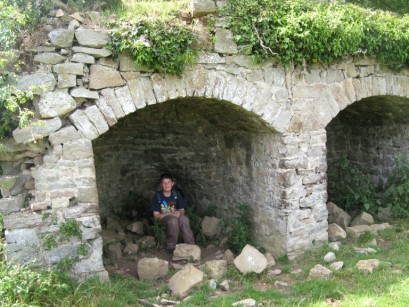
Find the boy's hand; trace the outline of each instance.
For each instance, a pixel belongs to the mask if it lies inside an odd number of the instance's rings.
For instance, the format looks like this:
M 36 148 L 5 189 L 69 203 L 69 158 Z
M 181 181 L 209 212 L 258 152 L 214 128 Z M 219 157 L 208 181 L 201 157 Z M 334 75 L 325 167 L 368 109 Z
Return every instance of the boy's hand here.
M 171 214 L 179 218 L 181 215 L 182 214 L 178 211 L 172 211 Z

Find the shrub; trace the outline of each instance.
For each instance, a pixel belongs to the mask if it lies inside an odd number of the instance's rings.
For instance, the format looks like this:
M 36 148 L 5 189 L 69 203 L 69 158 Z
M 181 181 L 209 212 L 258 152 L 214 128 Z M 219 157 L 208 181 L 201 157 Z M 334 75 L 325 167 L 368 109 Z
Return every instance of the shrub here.
M 253 224 L 250 205 L 242 204 L 238 206 L 238 214 L 232 225 L 232 230 L 228 234 L 228 243 L 231 250 L 235 253 L 240 253 L 246 244 L 254 245 L 254 240 L 252 236 L 252 226 Z
M 392 213 L 397 217 L 405 218 L 409 217 L 409 166 L 404 162 L 406 158 L 402 158 L 397 161 L 392 174 L 391 178 L 390 183 L 386 189 L 384 197 L 388 205 L 391 206 Z

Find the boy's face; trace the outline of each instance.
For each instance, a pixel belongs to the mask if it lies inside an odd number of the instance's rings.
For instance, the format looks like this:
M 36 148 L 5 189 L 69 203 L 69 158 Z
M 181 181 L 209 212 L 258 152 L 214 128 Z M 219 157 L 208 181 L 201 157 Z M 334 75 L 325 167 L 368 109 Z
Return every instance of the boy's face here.
M 172 188 L 174 184 L 174 182 L 170 179 L 166 178 L 162 180 L 161 183 L 162 190 L 165 192 L 171 192 Z

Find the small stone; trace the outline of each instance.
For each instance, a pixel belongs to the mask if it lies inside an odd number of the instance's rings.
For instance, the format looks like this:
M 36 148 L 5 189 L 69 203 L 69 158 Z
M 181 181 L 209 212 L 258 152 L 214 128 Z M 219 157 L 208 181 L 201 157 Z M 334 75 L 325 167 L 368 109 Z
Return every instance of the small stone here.
M 116 262 L 121 259 L 122 255 L 121 247 L 121 243 L 115 243 L 117 244 L 112 244 L 108 246 L 107 250 L 107 254 L 108 258 Z
M 138 276 L 140 280 L 155 280 L 162 277 L 166 276 L 168 273 L 169 265 L 168 261 L 162 260 L 155 257 L 156 258 L 143 258 L 139 260 L 137 268 L 138 270 Z
M 94 91 L 91 91 L 83 87 L 77 87 L 79 88 L 74 88 L 70 91 L 70 95 L 75 98 L 94 99 L 98 99 L 99 97 L 98 92 Z
M 70 17 L 74 19 L 75 20 L 76 20 L 81 23 L 85 23 L 86 21 L 81 15 L 79 12 L 76 12 L 70 15 Z
M 76 53 L 81 53 L 88 54 L 95 57 L 95 58 L 108 57 L 111 55 L 112 55 L 112 51 L 107 49 L 102 49 L 92 48 L 76 46 L 71 49 Z
M 76 62 L 87 64 L 94 64 L 95 62 L 95 58 L 93 56 L 85 54 L 79 53 L 75 53 L 72 58 L 71 61 Z
M 224 291 L 228 291 L 229 289 L 229 284 L 228 280 L 223 280 L 220 284 L 220 286 L 219 284 L 221 290 Z
M 274 287 L 278 289 L 282 289 L 288 287 L 289 284 L 287 282 L 279 281 L 275 281 L 274 283 Z
M 74 31 L 71 29 L 64 29 L 60 28 L 62 29 L 57 29 L 50 32 L 48 35 L 52 44 L 56 47 L 59 48 L 68 48 L 72 46 L 74 37 Z
M 76 75 L 70 74 L 58 74 L 58 88 L 63 89 L 61 88 L 66 88 L 75 87 L 76 85 Z
M 51 203 L 49 202 L 35 202 L 30 204 L 30 209 L 33 211 L 39 211 L 46 210 L 51 207 Z
M 254 272 L 259 274 L 264 271 L 267 266 L 267 260 L 264 255 L 260 253 L 257 249 L 252 246 L 247 244 L 243 249 L 240 255 L 234 259 L 234 263 L 235 265 L 241 273 L 245 273 Z
M 330 244 L 329 242 L 329 246 L 332 250 L 336 251 L 339 251 L 341 243 L 339 242 L 331 242 Z
M 214 13 L 218 10 L 217 9 L 215 1 L 211 0 L 193 0 L 192 3 L 192 16 L 194 17 L 198 17 L 213 13 Z
M 74 30 L 80 27 L 80 24 L 78 20 L 74 19 L 75 20 L 71 20 L 68 26 L 68 29 Z
M 330 263 L 335 261 L 336 260 L 336 256 L 333 252 L 329 252 L 324 256 L 324 260 L 326 263 Z
M 232 306 L 256 306 L 256 301 L 254 299 L 248 298 L 250 299 L 246 299 L 233 303 Z
M 267 253 L 264 254 L 265 258 L 266 256 L 267 262 L 267 268 L 269 268 L 273 267 L 276 263 L 273 256 L 272 255 L 272 254 L 267 252 Z
M 291 274 L 296 275 L 301 275 L 303 272 L 303 270 L 298 268 L 294 268 L 296 269 L 292 269 L 290 272 Z
M 329 241 L 334 242 L 332 241 L 337 241 L 345 239 L 347 236 L 347 234 L 343 228 L 338 225 L 334 223 L 328 225 L 328 237 Z
M 281 275 L 282 271 L 279 269 L 272 269 L 274 270 L 269 270 L 267 274 L 270 276 L 277 276 Z
M 328 218 L 328 223 L 330 224 L 334 223 L 340 226 L 345 230 L 349 225 L 351 221 L 351 216 L 335 204 L 331 202 L 327 202 Z
M 186 297 L 191 289 L 198 286 L 202 283 L 205 274 L 191 265 L 188 265 L 180 271 L 175 274 L 170 278 L 169 283 L 169 288 L 174 296 L 181 297 Z
M 214 51 L 218 53 L 227 54 L 237 54 L 238 52 L 237 45 L 234 40 L 233 33 L 231 30 L 219 28 L 216 28 L 215 33 L 215 40 Z
M 184 244 L 177 244 L 175 249 L 173 253 L 173 257 L 172 260 L 175 261 L 181 260 L 196 261 L 200 261 L 201 257 L 201 251 L 199 246 L 190 244 L 182 243 Z
M 217 236 L 220 235 L 222 228 L 220 225 L 220 219 L 219 219 L 215 217 L 211 217 L 205 216 L 201 224 L 202 231 L 204 235 L 208 238 L 212 238 Z
M 333 276 L 333 272 L 330 270 L 319 264 L 318 263 L 315 267 L 310 270 L 309 275 L 310 278 L 323 278 L 327 279 L 332 277 Z
M 116 87 L 125 85 L 125 82 L 118 71 L 109 67 L 100 65 L 92 65 L 90 72 L 90 86 L 89 84 L 90 89 L 100 89 L 112 87 Z
M 145 234 L 144 230 L 144 226 L 143 222 L 139 221 L 132 223 L 131 224 L 127 226 L 127 230 L 128 230 L 139 235 L 143 235 Z
M 209 288 L 214 290 L 215 289 L 217 288 L 217 284 L 215 280 L 214 279 L 210 279 L 208 282 Z
M 63 11 L 60 9 L 59 8 L 56 12 L 55 16 L 58 18 L 63 17 L 65 15 Z
M 334 269 L 332 270 L 337 271 L 343 268 L 344 264 L 344 262 L 342 261 L 336 261 L 338 262 L 334 262 L 330 265 L 331 269 Z
M 359 225 L 372 225 L 374 222 L 373 216 L 365 212 L 361 212 L 357 217 L 355 217 L 351 223 L 351 227 Z
M 223 259 L 227 261 L 228 264 L 233 264 L 234 262 L 234 255 L 230 249 L 227 249 L 224 254 L 223 257 Z
M 227 261 L 225 260 L 213 260 L 206 262 L 204 266 L 206 273 L 207 271 L 209 277 L 215 279 L 219 279 L 225 275 L 227 271 Z
M 367 260 L 360 260 L 356 265 L 357 269 L 360 271 L 367 273 L 372 273 L 379 267 L 380 263 L 381 262 L 377 259 L 369 259 Z
M 354 247 L 353 249 L 355 253 L 360 254 L 376 253 L 377 251 L 374 249 L 370 247 L 366 248 L 362 248 Z
M 63 62 L 65 59 L 65 57 L 60 55 L 56 53 L 40 53 L 36 55 L 35 54 L 33 61 L 36 62 L 47 64 L 51 64 L 54 65 Z

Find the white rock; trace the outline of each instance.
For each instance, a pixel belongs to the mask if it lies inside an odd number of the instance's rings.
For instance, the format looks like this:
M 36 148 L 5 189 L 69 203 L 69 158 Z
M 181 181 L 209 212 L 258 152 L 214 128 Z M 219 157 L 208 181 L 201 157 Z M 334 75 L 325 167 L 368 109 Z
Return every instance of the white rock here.
M 332 250 L 336 251 L 339 251 L 341 243 L 339 242 L 331 242 L 330 244 L 329 242 L 329 246 Z
M 328 252 L 324 257 L 324 261 L 328 263 L 334 262 L 336 259 L 336 255 L 332 252 Z
M 72 126 L 67 126 L 53 133 L 49 136 L 49 140 L 53 146 L 58 145 L 74 140 L 80 139 L 81 137 L 78 131 Z
M 139 279 L 144 280 L 154 280 L 167 275 L 168 273 L 169 265 L 168 261 L 162 260 L 155 257 L 156 258 L 143 258 L 139 260 L 138 265 L 138 275 Z
M 204 235 L 208 238 L 212 238 L 217 236 L 220 235 L 222 228 L 220 225 L 220 219 L 219 219 L 215 217 L 211 217 L 205 216 L 201 224 L 202 231 Z
M 342 240 L 346 238 L 347 236 L 347 234 L 343 228 L 338 225 L 334 223 L 328 225 L 328 240 L 332 242 Z
M 220 284 L 220 286 L 219 284 L 221 290 L 224 291 L 228 291 L 229 289 L 229 284 L 228 280 L 223 280 Z
M 272 254 L 267 252 L 267 253 L 264 254 L 265 258 L 266 256 L 267 262 L 267 268 L 269 268 L 273 267 L 276 263 L 273 256 L 272 255 Z
M 208 282 L 209 288 L 214 290 L 215 289 L 217 288 L 217 284 L 215 280 L 214 279 L 210 279 Z
M 196 261 L 200 261 L 201 257 L 201 251 L 199 246 L 190 244 L 182 243 L 184 244 L 177 244 L 175 249 L 173 253 L 173 257 L 172 260 L 175 261 L 181 260 Z
M 241 273 L 247 273 L 251 272 L 260 273 L 266 269 L 267 265 L 267 261 L 266 257 L 262 254 L 255 248 L 252 246 L 247 244 L 243 249 L 241 253 L 234 261 L 235 265 Z
M 203 281 L 204 273 L 197 269 L 192 265 L 188 265 L 180 271 L 175 274 L 170 278 L 169 283 L 169 288 L 174 296 L 181 297 L 186 297 L 191 289 L 200 285 Z
M 367 260 L 360 260 L 356 265 L 357 269 L 363 272 L 367 273 L 371 273 L 379 267 L 380 263 L 381 262 L 377 259 L 369 259 Z
M 361 248 L 355 247 L 353 248 L 355 253 L 360 254 L 376 253 L 377 251 L 374 249 L 370 247 L 366 248 Z
M 21 91 L 26 91 L 30 89 L 32 90 L 34 94 L 39 94 L 47 92 L 54 90 L 56 84 L 56 80 L 53 74 L 49 72 L 39 72 L 27 75 L 20 76 L 18 80 L 18 89 Z
M 344 262 L 342 261 L 336 261 L 338 262 L 334 262 L 330 265 L 331 269 L 334 269 L 332 270 L 337 271 L 343 268 L 344 264 Z
M 318 263 L 315 267 L 310 270 L 309 275 L 310 278 L 330 278 L 333 276 L 333 272 L 330 270 L 319 264 Z
M 39 109 L 40 113 L 43 118 L 52 118 L 58 116 L 62 116 L 70 112 L 76 108 L 76 102 L 71 96 L 66 93 L 62 92 L 49 92 L 42 95 L 42 96 L 38 104 Z
M 246 299 L 233 303 L 232 306 L 256 306 L 256 301 L 254 299 L 248 298 L 250 299 Z

